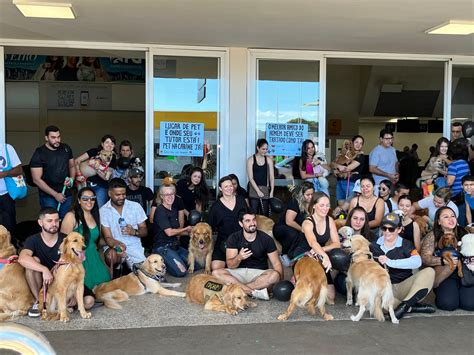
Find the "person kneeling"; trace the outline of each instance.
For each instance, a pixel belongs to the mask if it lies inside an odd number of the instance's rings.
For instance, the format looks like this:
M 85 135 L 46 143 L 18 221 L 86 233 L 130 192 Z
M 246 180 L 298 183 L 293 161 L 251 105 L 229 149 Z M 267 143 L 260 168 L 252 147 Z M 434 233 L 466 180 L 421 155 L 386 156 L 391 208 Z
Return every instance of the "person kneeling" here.
M 253 297 L 265 300 L 269 300 L 268 289 L 281 279 L 283 275 L 283 269 L 274 240 L 269 235 L 257 230 L 256 217 L 254 213 L 247 211 L 242 211 L 239 216 L 239 223 L 242 229 L 230 235 L 227 240 L 226 245 L 226 255 L 227 269 L 218 269 L 213 271 L 213 275 L 222 282 L 228 284 L 236 284 L 242 287 L 245 292 Z M 268 269 L 268 260 L 270 260 L 273 269 Z

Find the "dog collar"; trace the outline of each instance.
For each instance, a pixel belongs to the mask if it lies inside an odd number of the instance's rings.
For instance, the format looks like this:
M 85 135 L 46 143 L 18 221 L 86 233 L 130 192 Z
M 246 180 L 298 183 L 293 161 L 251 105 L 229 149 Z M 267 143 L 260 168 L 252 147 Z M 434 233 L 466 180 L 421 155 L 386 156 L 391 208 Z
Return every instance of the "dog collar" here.
M 11 264 L 17 262 L 18 258 L 18 256 L 17 255 L 14 255 L 10 256 L 10 257 L 6 259 L 1 259 L 0 257 L 0 264 Z

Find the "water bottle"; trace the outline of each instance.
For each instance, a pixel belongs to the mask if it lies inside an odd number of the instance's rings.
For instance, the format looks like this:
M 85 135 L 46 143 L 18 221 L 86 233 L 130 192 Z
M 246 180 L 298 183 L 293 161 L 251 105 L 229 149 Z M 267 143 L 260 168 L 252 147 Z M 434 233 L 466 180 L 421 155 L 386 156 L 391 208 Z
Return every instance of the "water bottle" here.
M 124 236 L 124 230 L 127 225 L 127 224 L 124 218 L 120 217 L 119 220 L 119 224 L 122 236 L 123 234 Z

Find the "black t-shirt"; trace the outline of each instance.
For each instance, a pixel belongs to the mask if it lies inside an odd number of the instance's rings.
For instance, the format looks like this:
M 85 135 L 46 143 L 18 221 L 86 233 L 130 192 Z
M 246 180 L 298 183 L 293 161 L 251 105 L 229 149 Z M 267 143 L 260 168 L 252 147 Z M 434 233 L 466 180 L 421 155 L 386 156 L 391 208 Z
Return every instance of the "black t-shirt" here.
M 352 170 L 351 173 L 350 177 L 350 181 L 354 182 L 362 177 L 366 169 L 366 165 L 367 163 L 366 158 L 364 154 L 360 154 L 353 160 L 359 162 L 359 166 Z M 339 178 L 338 176 L 337 180 L 348 180 L 345 178 Z
M 268 269 L 268 254 L 277 250 L 274 240 L 270 236 L 263 232 L 257 230 L 257 235 L 254 241 L 250 242 L 246 240 L 243 234 L 243 229 L 230 235 L 227 240 L 226 245 L 226 249 L 237 249 L 239 253 L 242 248 L 247 248 L 252 251 L 252 255 L 248 258 L 241 261 L 238 267 L 241 268 L 248 268 L 265 270 Z
M 140 186 L 137 190 L 131 190 L 128 186 L 126 189 L 126 199 L 139 203 L 142 207 L 144 210 L 146 214 L 147 211 L 147 202 L 152 201 L 154 197 L 153 191 L 149 188 L 144 186 Z
M 177 249 L 179 245 L 179 241 L 177 236 L 170 237 L 166 235 L 165 230 L 169 228 L 176 229 L 180 227 L 179 223 L 178 214 L 178 210 L 173 208 L 170 210 L 165 207 L 161 204 L 156 209 L 154 217 L 153 222 L 157 231 L 154 239 L 153 248 L 156 248 L 168 245 L 175 249 Z
M 59 247 L 66 235 L 62 233 L 58 233 L 58 239 L 56 243 L 53 247 L 49 247 L 44 243 L 40 233 L 38 233 L 31 236 L 26 239 L 24 245 L 24 249 L 27 249 L 33 252 L 33 256 L 35 256 L 39 258 L 42 265 L 46 266 L 50 270 L 55 266 L 55 262 L 59 260 L 60 256 L 59 251 Z
M 42 168 L 43 170 L 42 178 L 48 186 L 57 192 L 62 192 L 65 178 L 69 176 L 69 160 L 74 158 L 71 148 L 66 144 L 61 144 L 56 150 L 52 150 L 43 145 L 36 149 L 30 161 L 30 168 Z M 40 189 L 39 188 L 39 195 L 48 195 Z M 70 195 L 70 189 L 66 189 L 66 196 Z
M 230 210 L 221 202 L 220 197 L 211 207 L 209 213 L 208 221 L 214 231 L 217 231 L 217 239 L 216 243 L 218 244 L 226 240 L 229 235 L 241 229 L 238 218 L 240 212 L 246 210 L 247 206 L 244 198 L 240 196 L 236 196 L 236 203 L 234 209 Z
M 292 198 L 288 203 L 287 207 L 284 213 L 282 213 L 279 219 L 278 224 L 281 225 L 285 225 L 286 223 L 286 212 L 289 210 L 293 211 L 297 214 L 295 218 L 295 222 L 301 226 L 304 220 L 307 216 L 308 215 L 304 212 L 300 211 L 298 203 L 296 199 Z
M 187 179 L 182 179 L 180 180 L 179 180 L 176 186 L 176 194 L 180 196 L 182 199 L 184 203 L 185 209 L 189 211 L 197 209 L 196 208 L 196 200 L 194 190 L 190 190 L 188 187 L 187 183 Z
M 92 183 L 102 187 L 104 188 L 108 188 L 108 181 L 107 181 L 103 179 L 98 175 L 94 175 L 96 176 L 89 177 L 87 180 Z M 90 158 L 94 158 L 100 155 L 101 148 L 94 148 L 90 149 L 86 152 L 89 157 Z M 115 154 L 114 154 L 111 161 L 109 165 L 109 168 L 116 169 L 117 167 L 117 160 Z

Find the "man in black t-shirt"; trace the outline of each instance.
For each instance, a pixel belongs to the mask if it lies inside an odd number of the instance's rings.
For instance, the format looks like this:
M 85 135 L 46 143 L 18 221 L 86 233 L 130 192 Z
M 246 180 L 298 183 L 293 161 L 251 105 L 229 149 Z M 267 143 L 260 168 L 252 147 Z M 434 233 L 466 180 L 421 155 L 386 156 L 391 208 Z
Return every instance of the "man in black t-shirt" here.
M 48 126 L 45 130 L 45 137 L 46 143 L 36 149 L 31 159 L 30 164 L 31 173 L 33 181 L 39 189 L 39 195 L 40 205 L 42 209 L 48 207 L 56 208 L 60 202 L 59 217 L 63 218 L 65 214 L 69 211 L 72 201 L 69 185 L 64 194 L 62 193 L 66 179 L 69 177 L 74 178 L 76 173 L 72 150 L 67 144 L 61 143 L 61 137 L 59 128 L 55 126 Z M 73 182 L 70 178 L 68 182 Z
M 38 308 L 38 302 L 39 292 L 43 284 L 49 285 L 53 280 L 53 276 L 50 270 L 60 258 L 59 247 L 66 235 L 59 233 L 59 223 L 60 221 L 58 213 L 54 208 L 45 208 L 40 211 L 38 222 L 42 231 L 27 238 L 24 244 L 24 247 L 20 253 L 18 261 L 25 269 L 25 276 L 32 294 L 36 299 L 35 303 L 28 313 L 29 317 L 38 317 L 40 314 Z
M 149 188 L 141 185 L 143 178 L 143 170 L 137 168 L 133 168 L 129 170 L 128 185 L 126 191 L 126 199 L 131 201 L 138 202 L 143 208 L 145 213 L 149 212 L 148 211 L 149 203 L 153 200 L 154 196 L 153 191 Z
M 239 223 L 243 230 L 231 234 L 226 241 L 226 257 L 227 269 L 218 269 L 213 271 L 213 275 L 218 278 L 221 282 L 228 284 L 239 284 L 245 292 L 254 297 L 259 299 L 268 300 L 269 298 L 267 289 L 280 280 L 283 276 L 283 270 L 275 243 L 271 237 L 261 231 L 257 231 L 257 226 L 255 214 L 248 211 L 244 211 L 239 214 Z M 271 262 L 273 269 L 268 269 L 268 259 Z

